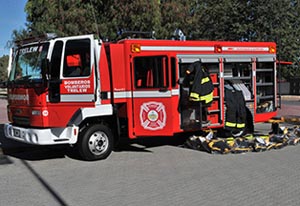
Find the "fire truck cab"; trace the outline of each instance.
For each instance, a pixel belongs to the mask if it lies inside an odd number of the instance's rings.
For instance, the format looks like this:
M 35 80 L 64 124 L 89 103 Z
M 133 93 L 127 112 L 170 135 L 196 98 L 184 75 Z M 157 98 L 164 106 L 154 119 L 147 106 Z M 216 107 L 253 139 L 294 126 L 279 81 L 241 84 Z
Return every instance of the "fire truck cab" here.
M 92 35 L 77 36 L 60 38 L 56 37 L 33 40 L 16 45 L 14 49 L 10 74 L 8 81 L 8 105 L 7 110 L 10 123 L 5 124 L 5 137 L 27 143 L 41 145 L 68 144 L 75 144 L 82 158 L 88 160 L 104 159 L 111 153 L 114 144 L 121 135 L 132 139 L 145 136 L 172 136 L 177 133 L 196 131 L 211 128 L 224 128 L 226 111 L 225 88 L 229 86 L 243 92 L 248 112 L 248 121 L 246 127 L 254 123 L 265 121 L 276 115 L 277 104 L 276 95 L 276 44 L 271 42 L 233 42 L 211 41 L 190 41 L 139 39 L 126 39 L 115 42 L 103 42 Z M 208 71 L 214 87 L 212 103 L 207 107 L 206 122 L 202 121 L 203 114 L 201 106 L 190 107 L 189 94 L 189 87 L 182 84 L 188 65 L 198 61 Z

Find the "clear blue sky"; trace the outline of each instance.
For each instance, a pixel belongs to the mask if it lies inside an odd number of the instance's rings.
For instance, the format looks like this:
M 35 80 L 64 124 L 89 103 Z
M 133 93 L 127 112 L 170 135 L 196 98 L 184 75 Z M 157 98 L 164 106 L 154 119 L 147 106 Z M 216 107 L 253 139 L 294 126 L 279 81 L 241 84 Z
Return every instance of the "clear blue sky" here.
M 26 15 L 24 11 L 25 5 L 27 1 L 28 0 L 0 0 L 0 58 L 4 55 L 8 55 L 9 53 L 9 48 L 6 48 L 6 46 L 7 42 L 11 40 L 12 32 L 14 30 L 16 30 L 25 29 Z

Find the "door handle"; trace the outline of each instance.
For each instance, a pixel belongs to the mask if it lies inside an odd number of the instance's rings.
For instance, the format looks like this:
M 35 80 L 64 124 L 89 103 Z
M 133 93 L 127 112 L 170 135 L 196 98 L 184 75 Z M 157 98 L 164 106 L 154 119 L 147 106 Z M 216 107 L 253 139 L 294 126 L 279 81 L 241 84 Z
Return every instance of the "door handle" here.
M 159 92 L 167 92 L 169 90 L 166 88 L 161 88 L 160 87 Z

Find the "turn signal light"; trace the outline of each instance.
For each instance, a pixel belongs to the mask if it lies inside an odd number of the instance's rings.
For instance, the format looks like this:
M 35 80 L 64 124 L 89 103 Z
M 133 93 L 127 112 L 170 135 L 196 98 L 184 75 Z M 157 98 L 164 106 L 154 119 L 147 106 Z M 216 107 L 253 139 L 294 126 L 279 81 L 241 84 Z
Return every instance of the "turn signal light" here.
M 141 48 L 140 44 L 132 44 L 131 47 L 131 52 L 136 53 L 137 53 L 141 52 Z
M 276 53 L 276 48 L 271 46 L 270 48 L 269 46 L 269 53 Z
M 215 45 L 215 50 L 214 48 L 215 53 L 222 53 L 222 47 L 219 45 Z

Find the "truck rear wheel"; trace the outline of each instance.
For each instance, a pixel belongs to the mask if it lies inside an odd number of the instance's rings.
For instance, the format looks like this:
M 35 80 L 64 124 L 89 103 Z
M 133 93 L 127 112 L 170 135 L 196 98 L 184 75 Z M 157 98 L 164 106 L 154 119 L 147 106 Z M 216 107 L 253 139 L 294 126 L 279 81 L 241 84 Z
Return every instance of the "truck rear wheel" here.
M 82 159 L 90 161 L 95 160 L 99 160 L 104 159 L 108 157 L 112 151 L 113 147 L 113 135 L 111 131 L 107 126 L 100 124 L 95 124 L 89 126 L 82 131 L 79 135 L 79 139 L 77 145 L 79 152 L 80 155 Z

